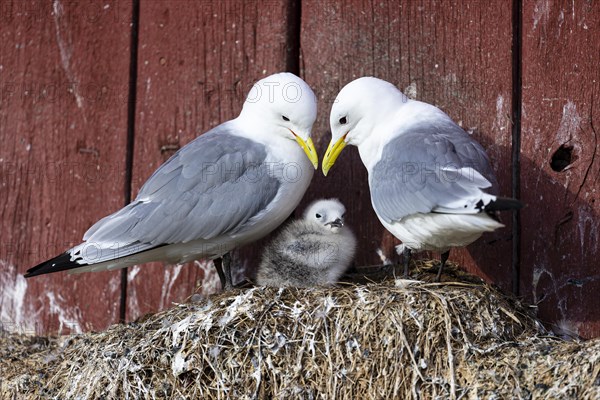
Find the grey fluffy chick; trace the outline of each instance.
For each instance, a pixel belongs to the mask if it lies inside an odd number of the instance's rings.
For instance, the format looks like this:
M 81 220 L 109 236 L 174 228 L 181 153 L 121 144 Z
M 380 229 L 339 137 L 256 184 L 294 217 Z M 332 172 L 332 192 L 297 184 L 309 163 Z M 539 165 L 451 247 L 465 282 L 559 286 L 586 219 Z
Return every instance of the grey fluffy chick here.
M 344 226 L 345 207 L 336 199 L 321 199 L 310 204 L 304 214 L 303 219 L 294 221 L 288 224 L 276 238 L 265 248 L 256 278 L 258 285 L 280 287 L 290 286 L 301 287 L 322 286 L 334 284 L 341 276 L 348 267 L 354 256 L 356 247 L 356 238 L 350 229 Z

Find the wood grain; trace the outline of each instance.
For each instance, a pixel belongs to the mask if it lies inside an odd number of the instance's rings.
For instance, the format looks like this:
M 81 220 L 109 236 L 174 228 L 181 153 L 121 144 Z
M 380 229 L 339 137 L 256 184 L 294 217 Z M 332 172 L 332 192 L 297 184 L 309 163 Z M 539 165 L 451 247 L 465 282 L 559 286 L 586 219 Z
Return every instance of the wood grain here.
M 0 315 L 2 324 L 18 331 L 45 333 L 104 328 L 118 320 L 119 284 L 118 272 L 72 276 L 61 273 L 25 280 L 22 275 L 28 268 L 55 255 L 80 242 L 84 232 L 99 218 L 121 207 L 123 203 L 129 44 L 130 1 L 108 1 L 101 3 L 80 2 L 2 1 L 0 19 L 0 231 Z
M 266 75 L 284 70 L 300 73 L 319 95 L 319 117 L 312 135 L 321 155 L 329 141 L 329 110 L 338 91 L 348 82 L 363 75 L 374 75 L 394 83 L 408 95 L 439 106 L 483 144 L 491 158 L 503 195 L 511 192 L 511 127 L 513 40 L 512 1 L 480 2 L 399 1 L 302 1 L 300 14 L 296 0 L 195 2 L 141 1 L 137 91 L 132 189 L 134 196 L 149 175 L 178 149 L 200 134 L 239 113 L 250 84 Z M 14 330 L 42 333 L 104 328 L 118 319 L 120 280 L 118 272 L 70 276 L 62 273 L 25 280 L 21 275 L 30 267 L 78 243 L 90 224 L 123 206 L 127 144 L 127 99 L 129 82 L 131 1 L 84 2 L 7 0 L 0 3 L 0 295 L 0 324 Z M 521 293 L 526 301 L 538 304 L 539 317 L 560 331 L 590 337 L 600 336 L 600 277 L 598 270 L 600 163 L 598 143 L 600 80 L 598 67 L 600 10 L 592 1 L 523 1 L 522 22 L 522 125 L 520 175 L 522 198 L 527 206 L 521 213 Z M 349 220 L 362 245 L 355 265 L 380 264 L 377 248 L 396 261 L 392 246 L 399 242 L 384 230 L 371 209 L 366 172 L 354 148 L 346 149 L 327 178 L 317 174 L 300 208 L 315 198 L 338 197 L 347 205 Z M 157 263 L 130 268 L 126 312 L 129 320 L 183 300 L 199 288 L 205 294 L 219 289 L 212 263 L 167 266 Z M 511 287 L 511 238 L 510 215 L 503 216 L 506 228 L 484 237 L 466 249 L 453 252 L 451 259 L 509 291 Z M 240 275 L 252 275 L 264 240 L 235 253 Z
M 499 181 L 502 193 L 510 195 L 511 141 L 511 123 L 510 118 L 512 85 L 511 70 L 511 1 L 454 3 L 431 1 L 393 1 L 389 2 L 361 1 L 340 2 L 307 0 L 302 3 L 302 72 L 307 82 L 317 89 L 319 98 L 319 123 L 315 130 L 317 148 L 322 153 L 330 139 L 328 113 L 338 91 L 348 82 L 361 76 L 371 75 L 393 82 L 408 95 L 436 105 L 446 112 L 486 147 Z M 389 258 L 397 259 L 392 245 L 400 243 L 380 225 L 371 207 L 366 173 L 355 148 L 346 149 L 326 179 L 317 175 L 306 201 L 320 197 L 338 197 L 347 205 L 350 224 L 358 235 L 361 245 L 356 261 L 357 266 L 381 263 L 375 251 L 381 247 Z M 465 250 L 452 250 L 451 259 L 460 262 L 468 269 L 510 290 L 511 251 L 510 215 L 503 219 L 507 227 L 493 234 L 486 235 Z
M 522 197 L 528 207 L 522 211 L 522 292 L 528 301 L 538 305 L 539 315 L 543 320 L 557 325 L 555 329 L 588 337 L 600 336 L 600 273 L 598 269 L 600 226 L 599 135 L 600 123 L 600 71 L 598 67 L 600 10 L 593 2 L 545 1 L 524 2 L 523 17 L 523 100 L 521 173 Z
M 248 91 L 256 80 L 273 73 L 285 70 L 288 60 L 287 33 L 288 1 L 242 1 L 218 2 L 187 2 L 157 1 L 141 3 L 138 86 L 138 111 L 136 126 L 133 184 L 135 193 L 154 170 L 170 157 L 176 150 L 207 130 L 238 115 Z M 182 301 L 193 293 L 197 286 L 203 285 L 202 292 L 209 293 L 218 289 L 218 279 L 211 264 L 201 263 L 164 267 L 161 262 L 134 268 L 130 274 L 128 319 L 169 306 L 172 301 Z M 239 274 L 257 258 L 257 245 L 233 258 Z

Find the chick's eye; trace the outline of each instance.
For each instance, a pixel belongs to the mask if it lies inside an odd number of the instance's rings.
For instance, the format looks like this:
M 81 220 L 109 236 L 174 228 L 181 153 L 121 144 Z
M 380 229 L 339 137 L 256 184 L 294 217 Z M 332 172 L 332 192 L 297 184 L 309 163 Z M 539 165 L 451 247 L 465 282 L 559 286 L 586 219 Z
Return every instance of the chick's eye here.
M 347 123 L 347 118 L 345 116 L 341 118 L 340 117 L 339 122 L 342 126 L 343 125 Z
M 316 218 L 321 218 L 322 217 L 321 214 L 317 213 L 316 216 Z
M 342 214 L 341 218 L 344 219 L 346 214 L 345 212 L 344 214 Z
M 283 115 L 282 114 L 282 119 L 287 122 L 288 121 L 289 121 L 291 120 L 287 117 Z

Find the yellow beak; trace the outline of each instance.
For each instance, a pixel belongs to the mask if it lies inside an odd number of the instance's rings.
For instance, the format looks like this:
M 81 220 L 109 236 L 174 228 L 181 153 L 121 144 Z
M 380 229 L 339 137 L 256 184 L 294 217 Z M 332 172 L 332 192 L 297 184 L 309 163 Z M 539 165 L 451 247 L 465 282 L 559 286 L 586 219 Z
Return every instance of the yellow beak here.
M 322 161 L 322 169 L 324 176 L 327 176 L 328 172 L 335 162 L 339 155 L 346 145 L 345 139 L 346 135 L 344 135 L 334 143 L 333 139 L 329 144 L 324 157 Z
M 318 167 L 318 158 L 316 150 L 313 142 L 310 136 L 306 142 L 298 136 L 299 135 L 294 134 L 295 139 L 300 146 L 302 148 L 313 165 L 316 170 Z

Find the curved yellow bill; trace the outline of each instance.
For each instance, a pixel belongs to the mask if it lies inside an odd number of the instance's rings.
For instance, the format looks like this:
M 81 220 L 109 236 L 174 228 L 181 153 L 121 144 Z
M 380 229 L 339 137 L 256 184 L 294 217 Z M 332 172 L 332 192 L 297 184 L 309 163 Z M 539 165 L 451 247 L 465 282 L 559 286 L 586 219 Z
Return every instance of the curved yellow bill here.
M 333 139 L 329 144 L 324 157 L 322 161 L 322 169 L 324 176 L 327 176 L 328 172 L 335 162 L 339 155 L 346 145 L 345 138 L 346 136 L 344 135 L 334 143 Z
M 310 136 L 306 142 L 297 135 L 294 134 L 295 139 L 300 146 L 302 148 L 313 165 L 316 170 L 318 167 L 318 158 L 316 150 L 313 142 Z

